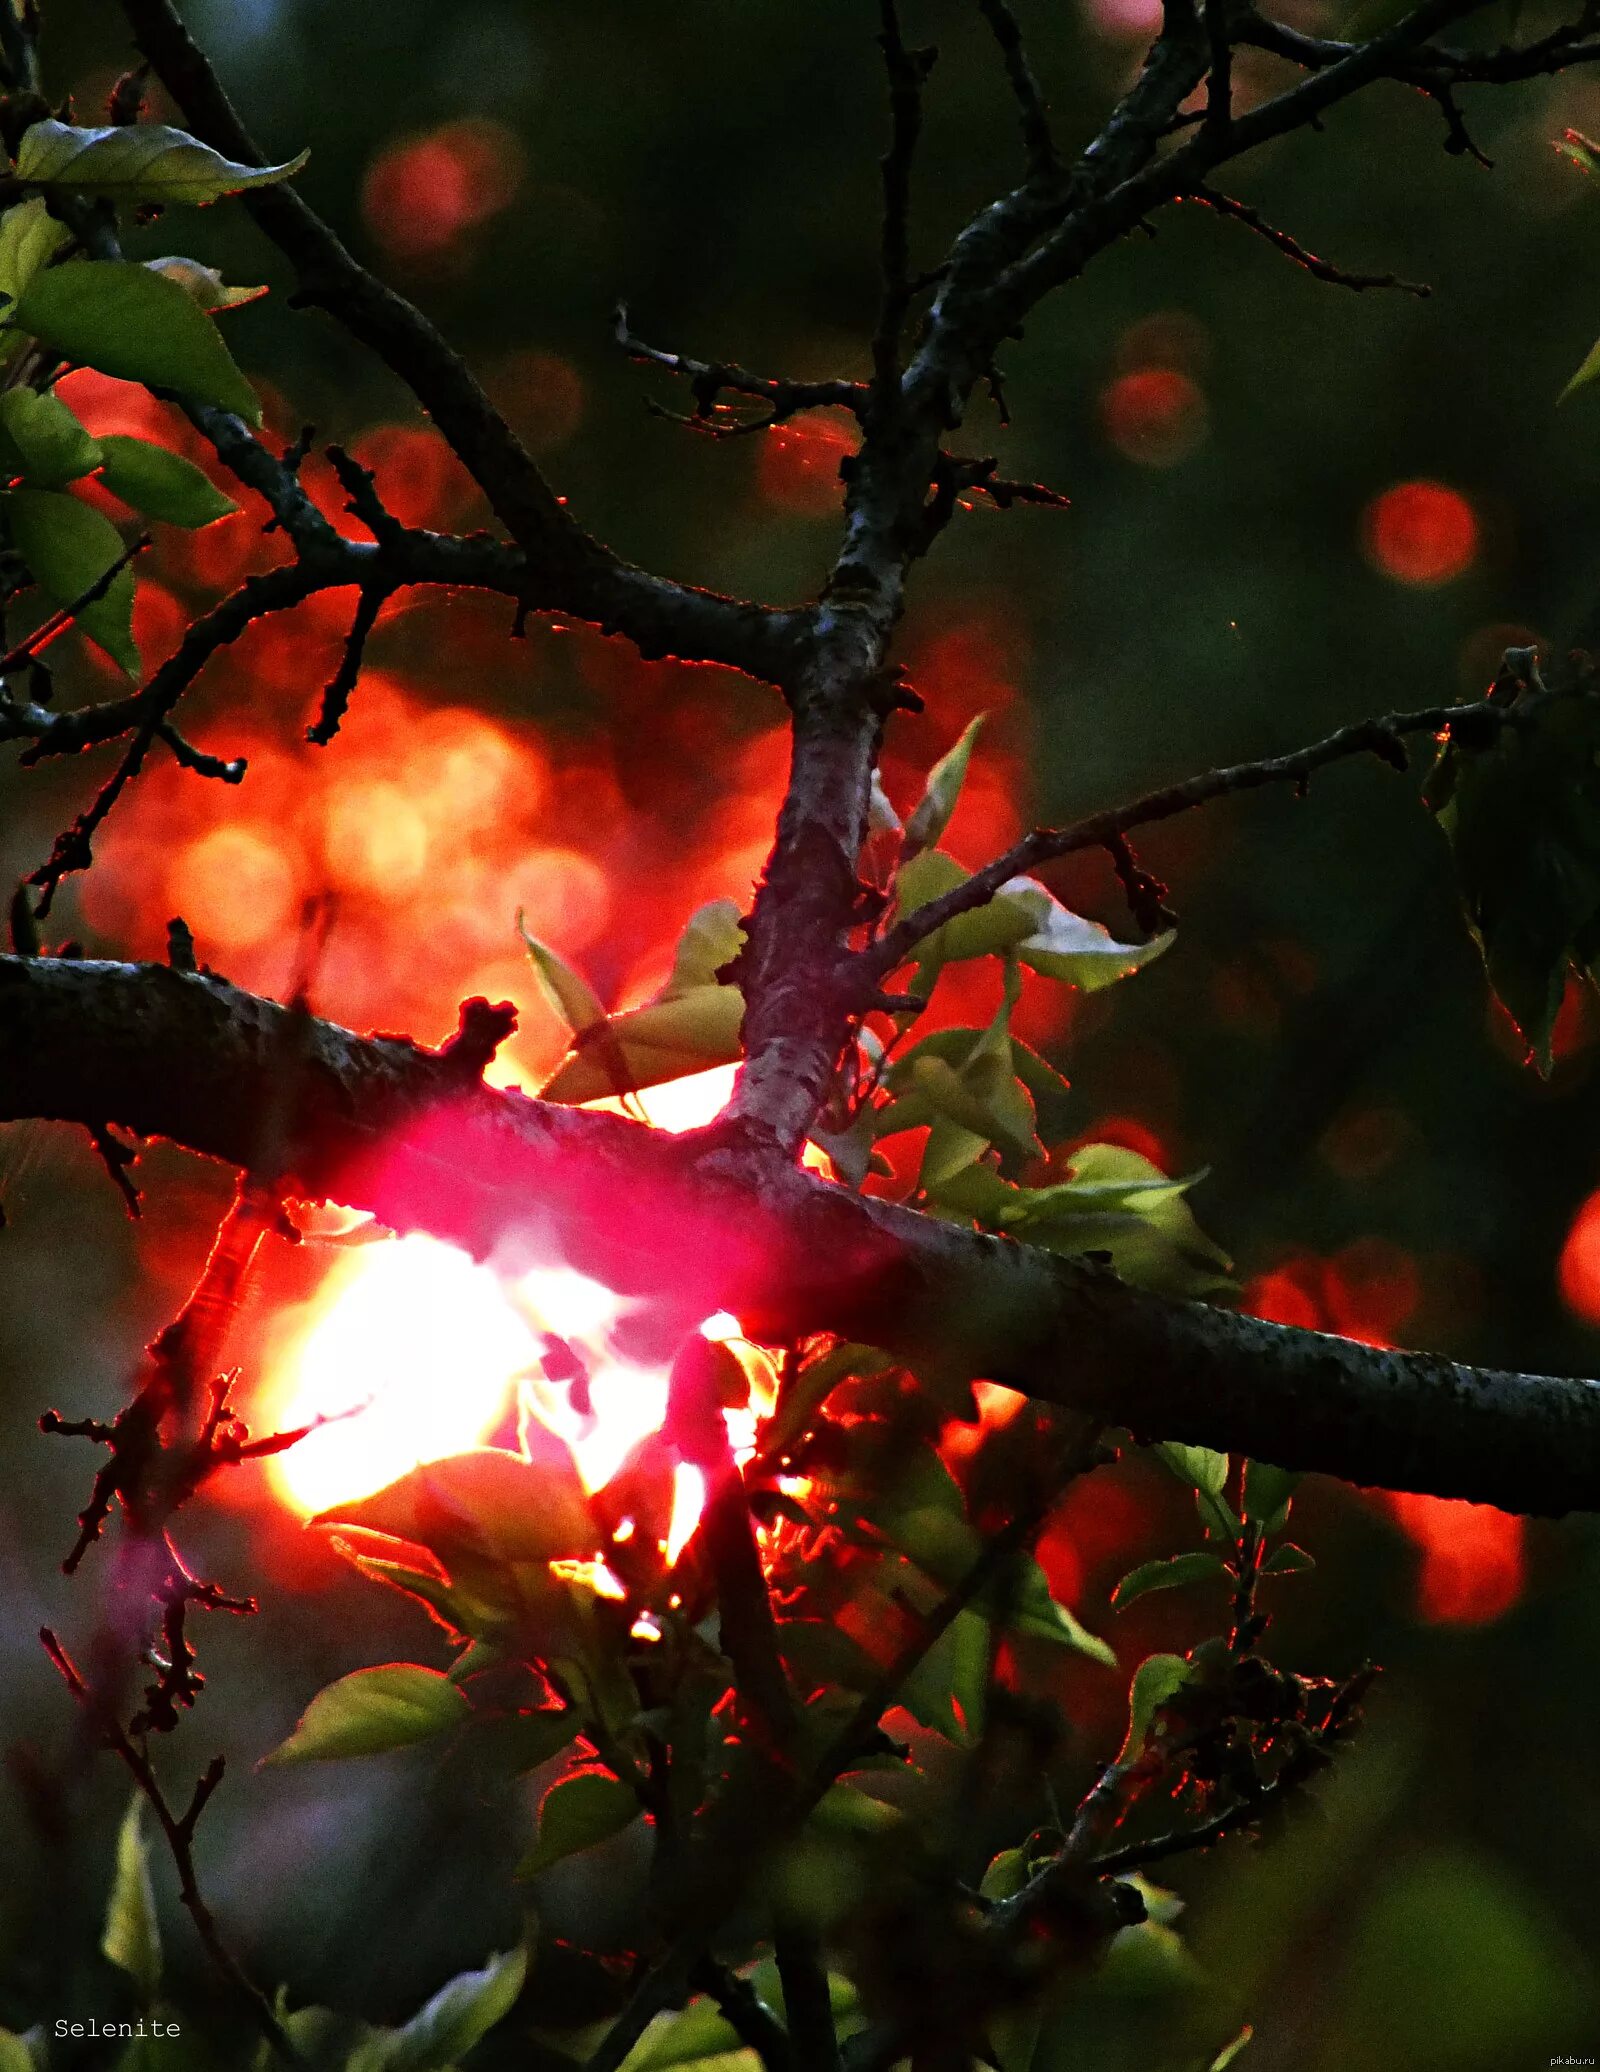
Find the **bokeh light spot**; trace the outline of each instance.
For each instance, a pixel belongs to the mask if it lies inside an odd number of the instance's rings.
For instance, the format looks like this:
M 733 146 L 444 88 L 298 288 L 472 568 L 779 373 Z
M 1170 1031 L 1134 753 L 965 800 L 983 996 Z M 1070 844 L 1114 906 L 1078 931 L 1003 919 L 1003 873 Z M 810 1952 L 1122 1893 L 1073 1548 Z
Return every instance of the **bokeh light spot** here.
M 1479 525 L 1471 503 L 1462 494 L 1434 481 L 1416 480 L 1396 484 L 1371 502 L 1362 517 L 1362 542 L 1371 561 L 1385 576 L 1412 587 L 1435 587 L 1456 579 L 1471 566 L 1479 550 Z

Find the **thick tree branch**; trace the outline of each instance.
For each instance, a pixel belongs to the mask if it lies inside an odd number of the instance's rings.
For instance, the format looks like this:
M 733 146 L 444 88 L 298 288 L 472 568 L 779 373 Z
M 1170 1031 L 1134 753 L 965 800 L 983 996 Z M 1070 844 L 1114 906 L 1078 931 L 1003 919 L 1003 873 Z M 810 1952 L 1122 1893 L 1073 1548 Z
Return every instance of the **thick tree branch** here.
M 690 1321 L 726 1308 L 770 1342 L 827 1329 L 1004 1383 L 1150 1439 L 1179 1438 L 1369 1485 L 1473 1499 L 1539 1515 L 1600 1506 L 1600 1384 L 1471 1368 L 1423 1354 L 1385 1350 L 1140 1292 L 1100 1269 L 871 1200 L 797 1170 L 768 1148 L 714 1131 L 670 1139 L 609 1115 L 563 1109 L 484 1088 L 449 1057 L 388 1038 L 365 1039 L 208 978 L 158 967 L 6 957 L 0 958 L 0 1118 L 106 1119 L 371 1212 L 400 1230 L 424 1229 L 482 1255 L 550 1250 L 626 1292 L 649 1295 Z

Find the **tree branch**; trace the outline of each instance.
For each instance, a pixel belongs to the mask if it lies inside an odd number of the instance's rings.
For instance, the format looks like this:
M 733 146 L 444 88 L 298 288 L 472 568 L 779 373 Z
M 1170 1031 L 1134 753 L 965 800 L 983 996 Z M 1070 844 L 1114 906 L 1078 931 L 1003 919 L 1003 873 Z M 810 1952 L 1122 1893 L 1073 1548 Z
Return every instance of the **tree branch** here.
M 152 966 L 0 956 L 0 1119 L 110 1120 L 324 1197 L 369 1210 L 397 1230 L 425 1230 L 483 1256 L 540 1242 L 624 1292 L 651 1295 L 691 1321 L 725 1308 L 768 1343 L 823 1329 L 881 1345 L 912 1365 L 931 1358 L 1130 1430 L 1139 1440 L 1182 1439 L 1367 1485 L 1471 1499 L 1543 1516 L 1600 1506 L 1600 1384 L 1474 1368 L 1430 1356 L 1373 1347 L 1135 1290 L 1106 1270 L 871 1200 L 797 1170 L 769 1147 L 713 1130 L 672 1139 L 606 1114 L 569 1110 L 484 1088 L 448 1058 L 391 1038 L 363 1038 L 206 977 Z
M 1116 853 L 1131 830 L 1179 816 L 1226 796 L 1287 782 L 1303 793 L 1312 775 L 1322 767 L 1361 754 L 1372 754 L 1403 773 L 1408 767 L 1404 736 L 1486 732 L 1518 722 L 1518 711 L 1509 705 L 1482 700 L 1465 705 L 1432 707 L 1353 722 L 1308 747 L 1247 763 L 1221 767 L 1148 793 L 1121 807 L 1102 810 L 1060 829 L 1037 828 L 1007 852 L 941 896 L 906 915 L 860 955 L 863 974 L 876 982 L 908 960 L 919 943 L 954 917 L 987 905 L 1009 882 L 1047 862 L 1087 848 L 1105 847 Z
M 765 680 L 782 680 L 766 622 L 784 615 L 647 574 L 620 559 L 577 525 L 458 354 L 420 311 L 362 267 L 292 186 L 249 189 L 242 198 L 261 227 L 297 269 L 297 303 L 324 308 L 404 380 L 474 478 L 523 553 L 524 568 L 517 594 L 535 608 L 557 610 L 627 635 L 645 655 L 722 661 Z M 141 51 L 197 136 L 241 163 L 262 164 L 264 159 L 170 0 L 124 0 L 123 10 Z

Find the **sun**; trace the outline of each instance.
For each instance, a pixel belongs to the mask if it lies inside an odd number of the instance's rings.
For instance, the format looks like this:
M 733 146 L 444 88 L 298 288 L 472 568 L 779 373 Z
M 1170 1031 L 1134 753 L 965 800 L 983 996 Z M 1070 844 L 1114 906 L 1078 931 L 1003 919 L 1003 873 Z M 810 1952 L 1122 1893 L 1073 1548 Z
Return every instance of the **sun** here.
M 601 1487 L 640 1439 L 660 1426 L 666 1410 L 667 1370 L 621 1354 L 614 1339 L 632 1304 L 601 1284 L 557 1261 L 506 1277 L 449 1245 L 419 1234 L 355 1244 L 338 1257 L 313 1297 L 277 1318 L 265 1347 L 254 1422 L 282 1431 L 314 1424 L 308 1436 L 268 1462 L 269 1481 L 278 1498 L 305 1517 L 368 1494 L 418 1466 L 510 1434 L 520 1399 L 570 1444 L 587 1487 Z M 723 1107 L 733 1078 L 730 1066 L 645 1092 L 640 1103 L 654 1125 L 677 1131 L 707 1121 Z M 588 1406 L 576 1408 L 567 1389 L 539 1384 L 551 1335 L 573 1348 L 588 1374 Z M 698 1491 L 680 1490 L 677 1524 L 698 1512 Z M 737 1336 L 737 1320 L 720 1316 L 704 1326 L 709 1336 Z

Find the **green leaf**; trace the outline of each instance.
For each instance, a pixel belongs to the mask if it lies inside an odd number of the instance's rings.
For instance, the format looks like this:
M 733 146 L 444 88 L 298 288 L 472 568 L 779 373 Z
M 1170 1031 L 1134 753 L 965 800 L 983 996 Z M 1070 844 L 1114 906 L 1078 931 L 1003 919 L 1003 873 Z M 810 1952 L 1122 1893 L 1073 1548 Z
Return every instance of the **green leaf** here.
M 102 459 L 100 478 L 108 489 L 125 503 L 151 517 L 189 529 L 197 529 L 239 510 L 239 505 L 215 487 L 207 475 L 190 461 L 159 445 L 130 435 L 108 434 L 98 442 Z
M 1073 1152 L 1068 1181 L 1040 1189 L 1012 1186 L 989 1168 L 976 1166 L 943 1182 L 941 1206 L 967 1214 L 987 1228 L 1010 1232 L 1030 1242 L 1067 1255 L 1104 1251 L 1121 1278 L 1164 1294 L 1203 1297 L 1233 1290 L 1228 1257 L 1201 1231 L 1183 1197 L 1200 1175 L 1172 1180 L 1140 1155 L 1117 1145 L 1092 1144 Z
M 980 1893 L 989 1900 L 1002 1901 L 1013 1898 L 1025 1887 L 1031 1874 L 1029 1846 L 1025 1844 L 998 1853 L 991 1861 L 984 1873 L 980 1883 Z
M 236 192 L 275 184 L 302 170 L 310 154 L 304 151 L 291 161 L 271 167 L 251 167 L 231 161 L 183 131 L 159 123 L 80 129 L 49 118 L 34 124 L 23 134 L 16 157 L 16 177 L 25 185 L 66 188 L 85 195 L 104 196 L 123 204 L 162 203 L 202 205 Z
M 35 488 L 58 489 L 88 473 L 101 461 L 101 449 L 70 409 L 54 395 L 18 387 L 0 394 L 0 455 L 9 469 L 12 462 Z
M 751 2060 L 737 2033 L 711 2000 L 697 1997 L 684 2009 L 659 2016 L 652 2022 L 624 2062 L 621 2072 L 713 2072 L 745 2072 Z M 752 1966 L 741 1967 L 739 1977 L 747 1980 L 759 1999 L 781 2016 L 786 2013 L 778 1968 L 770 1958 Z M 830 2003 L 842 2037 L 857 2009 L 857 1993 L 850 1981 L 830 1973 L 827 1982 Z
M 1226 1566 L 1218 1556 L 1208 1551 L 1197 1551 L 1144 1563 L 1125 1575 L 1112 1591 L 1110 1600 L 1114 1609 L 1122 1611 L 1139 1598 L 1150 1593 L 1227 1575 Z
M 1116 1654 L 1107 1642 L 1089 1632 L 1068 1609 L 1053 1598 L 1044 1571 L 1033 1557 L 1023 1557 L 1018 1565 L 1020 1582 L 1010 1597 L 1010 1629 L 1071 1648 L 1106 1667 L 1116 1668 Z
M 900 1809 L 872 1796 L 855 1785 L 839 1782 L 830 1786 L 817 1805 L 810 1818 L 824 1829 L 836 1835 L 870 1837 L 886 1834 L 902 1827 L 906 1817 Z
M 1165 952 L 1176 938 L 1171 929 L 1141 944 L 1121 944 L 1102 925 L 1070 911 L 1043 886 L 1027 878 L 1012 879 L 1000 896 L 1014 901 L 1035 918 L 1033 931 L 1016 945 L 1016 953 L 1022 962 L 1041 974 L 1090 992 L 1099 990 L 1144 967 Z
M 541 1805 L 537 1842 L 518 1865 L 515 1877 L 528 1880 L 568 1857 L 592 1847 L 623 1831 L 639 1815 L 638 1801 L 630 1787 L 618 1779 L 597 1771 L 585 1771 L 562 1779 L 550 1788 Z
M 972 1748 L 983 1734 L 990 1667 L 990 1629 L 988 1620 L 973 1610 L 962 1610 L 899 1686 L 898 1701 L 920 1724 L 939 1733 L 959 1747 Z
M 181 255 L 167 255 L 142 262 L 151 270 L 172 280 L 185 289 L 203 310 L 209 313 L 244 305 L 264 297 L 269 291 L 265 285 L 238 287 L 227 284 L 218 270 Z
M 35 274 L 12 313 L 15 323 L 72 361 L 196 401 L 220 405 L 258 427 L 262 420 L 259 400 L 230 355 L 212 319 L 179 283 L 133 262 L 75 261 Z
M 518 908 L 516 924 L 542 995 L 576 1037 L 607 1019 L 604 1008 L 589 984 L 552 949 L 530 934 L 525 925 L 523 911 Z
M 539 1093 L 542 1099 L 572 1105 L 662 1083 L 737 1060 L 741 1055 L 742 995 L 736 987 L 708 984 L 612 1017 L 569 1051 Z
M 708 902 L 692 914 L 677 942 L 671 976 L 655 998 L 662 1001 L 674 1000 L 703 987 L 721 984 L 716 974 L 735 959 L 746 941 L 738 906 L 735 901 L 726 898 Z
M 134 1979 L 141 2005 L 151 2006 L 159 1991 L 161 1975 L 161 1944 L 147 1850 L 142 1830 L 142 1800 L 136 1796 L 131 1802 L 119 1828 L 114 1879 L 100 1945 L 103 1955 Z
M 72 607 L 124 555 L 124 542 L 114 526 L 101 514 L 69 494 L 24 487 L 4 493 L 3 504 L 12 542 L 49 601 L 60 610 Z M 112 579 L 104 594 L 77 612 L 76 624 L 133 678 L 140 674 L 140 659 L 131 631 L 135 583 L 131 567 L 125 567 Z
M 1229 1455 L 1200 1446 L 1165 1441 L 1153 1449 L 1175 1477 L 1197 1491 L 1220 1497 L 1225 1489 L 1230 1469 Z
M 1561 390 L 1557 398 L 1558 406 L 1569 400 L 1572 396 L 1593 383 L 1600 374 L 1600 340 L 1597 340 Z
M 1209 2063 L 1206 2072 L 1227 2072 L 1251 2041 L 1254 2034 L 1253 2026 L 1246 2024 L 1241 2030 Z
M 1245 1464 L 1244 1476 L 1243 1513 L 1246 1518 L 1259 1522 L 1265 1532 L 1270 1534 L 1281 1530 L 1287 1521 L 1293 1497 L 1303 1478 L 1303 1472 L 1286 1470 L 1269 1464 L 1251 1460 Z
M 1166 1442 L 1153 1449 L 1176 1478 L 1195 1490 L 1198 1511 L 1207 1530 L 1236 1541 L 1242 1529 L 1241 1521 L 1224 1499 L 1223 1492 L 1229 1474 L 1229 1456 L 1203 1447 Z
M 908 859 L 935 847 L 953 815 L 969 766 L 973 747 L 986 715 L 981 713 L 970 722 L 956 743 L 929 771 L 921 799 L 905 825 L 902 854 Z
M 470 1716 L 470 1706 L 461 1689 L 440 1672 L 412 1663 L 395 1663 L 354 1671 L 318 1692 L 290 1736 L 263 1760 L 274 1765 L 374 1754 L 413 1745 L 457 1727 Z
M 38 2072 L 39 2063 L 24 2038 L 7 2029 L 0 2029 L 0 2072 Z
M 43 198 L 37 196 L 0 214 L 0 293 L 13 302 L 19 299 L 32 280 L 71 237 L 68 227 L 50 214 Z
M 348 2072 L 449 2072 L 476 2044 L 510 2012 L 522 1990 L 528 1967 L 527 1951 L 519 1947 L 492 1957 L 483 1969 L 465 1972 L 452 1979 L 400 2028 L 372 2038 L 349 2062 Z
M 582 1558 L 594 1552 L 599 1538 L 571 1453 L 554 1437 L 539 1459 L 531 1460 L 505 1449 L 482 1448 L 418 1467 L 372 1495 L 331 1508 L 312 1521 L 319 1524 L 350 1524 L 419 1544 L 446 1558 L 458 1550 L 477 1552 L 503 1563 Z
M 1264 1575 L 1290 1574 L 1310 1570 L 1316 1566 L 1314 1558 L 1304 1549 L 1293 1543 L 1286 1542 L 1277 1547 L 1263 1564 L 1260 1573 Z
M 785 1375 L 772 1417 L 760 1429 L 760 1451 L 764 1459 L 779 1458 L 810 1428 L 830 1393 L 850 1376 L 869 1377 L 888 1371 L 895 1364 L 891 1356 L 874 1347 L 845 1341 Z
M 1117 1761 L 1124 1766 L 1141 1756 L 1159 1708 L 1170 1700 L 1188 1679 L 1191 1665 L 1185 1657 L 1173 1654 L 1155 1654 L 1144 1659 L 1135 1671 L 1130 1688 L 1129 1728 Z

